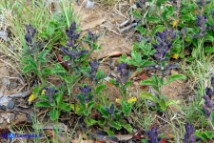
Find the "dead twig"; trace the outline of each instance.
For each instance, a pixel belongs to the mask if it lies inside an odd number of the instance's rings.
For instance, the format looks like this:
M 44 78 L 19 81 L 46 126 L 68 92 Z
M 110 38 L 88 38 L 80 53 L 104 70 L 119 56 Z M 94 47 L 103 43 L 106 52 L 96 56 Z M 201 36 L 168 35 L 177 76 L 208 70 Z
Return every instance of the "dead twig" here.
M 8 95 L 8 97 L 12 98 L 21 97 L 25 97 L 29 96 L 32 92 L 31 90 L 27 91 L 14 94 Z

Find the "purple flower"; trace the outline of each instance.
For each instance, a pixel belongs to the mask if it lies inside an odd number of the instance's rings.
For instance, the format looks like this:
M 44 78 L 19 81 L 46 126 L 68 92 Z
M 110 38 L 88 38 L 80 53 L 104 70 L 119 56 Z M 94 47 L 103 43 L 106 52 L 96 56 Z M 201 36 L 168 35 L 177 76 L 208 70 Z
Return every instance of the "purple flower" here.
M 207 95 L 203 96 L 203 97 L 205 101 L 204 105 L 202 107 L 205 112 L 205 115 L 209 118 L 212 111 L 213 113 L 214 109 L 214 104 L 211 98 Z
M 187 28 L 183 28 L 181 31 L 181 36 L 186 37 L 187 35 Z
M 144 8 L 146 3 L 146 0 L 139 0 L 136 2 L 136 6 L 139 8 Z
M 211 99 L 214 94 L 214 77 L 212 77 L 211 80 L 211 88 L 207 87 L 206 90 L 206 95 L 208 95 Z
M 114 105 L 112 103 L 111 106 L 107 108 L 105 108 L 108 113 L 112 116 L 114 115 Z
M 128 79 L 129 73 L 127 69 L 127 64 L 119 64 L 117 68 L 117 72 L 119 72 L 119 78 L 118 76 L 117 81 L 119 81 L 121 83 L 125 83 Z
M 214 91 L 214 77 L 212 77 L 211 80 L 211 85 L 213 88 Z
M 167 52 L 171 49 L 172 45 L 172 40 L 176 37 L 176 33 L 172 30 L 169 30 L 167 29 L 162 32 L 157 32 L 155 37 L 154 37 L 156 41 L 156 44 L 153 44 L 153 46 L 156 50 L 156 52 L 154 56 L 157 60 L 161 60 L 160 61 L 165 59 L 165 56 Z
M 74 41 L 72 39 L 68 39 L 66 45 L 69 47 L 71 47 L 75 49 L 78 47 L 75 45 L 74 46 Z
M 96 74 L 99 64 L 100 63 L 96 60 L 89 62 L 89 64 L 91 68 L 90 75 L 93 81 L 94 80 L 95 82 L 96 78 Z
M 150 130 L 152 131 L 148 131 L 147 135 L 148 133 L 149 141 L 148 139 L 149 143 L 159 143 L 158 139 L 158 135 L 157 128 L 155 127 Z
M 45 90 L 45 95 L 49 97 L 49 100 L 52 104 L 53 100 L 53 97 L 58 91 L 53 88 L 44 88 Z
M 207 18 L 203 16 L 199 15 L 197 15 L 196 24 L 199 29 L 199 33 L 194 37 L 199 37 L 197 38 L 202 37 L 206 35 L 207 26 L 206 25 Z
M 87 95 L 91 92 L 91 88 L 88 86 L 82 86 L 84 87 L 80 87 L 80 92 L 81 90 L 82 95 L 86 96 Z
M 213 107 L 214 109 L 214 105 L 211 98 L 207 95 L 203 96 L 203 97 L 205 101 L 205 104 L 207 107 L 212 109 Z
M 202 108 L 204 112 L 205 116 L 209 118 L 211 114 L 211 112 L 209 108 L 205 105 L 203 105 Z
M 204 26 L 207 20 L 207 18 L 203 16 L 199 15 L 197 15 L 196 24 L 199 28 Z
M 200 7 L 206 6 L 205 5 L 210 3 L 210 1 L 207 1 L 207 2 L 204 0 L 199 0 L 199 2 L 197 2 L 197 5 Z
M 206 94 L 207 95 L 203 96 L 203 98 L 205 101 L 204 105 L 202 107 L 204 111 L 206 116 L 209 118 L 211 114 L 214 110 L 214 103 L 212 99 L 212 97 L 214 94 L 214 77 L 212 77 L 211 80 L 211 85 L 213 89 L 212 89 L 208 87 L 206 89 Z
M 80 89 L 82 96 L 81 95 L 80 100 L 82 100 L 82 102 L 88 102 L 91 98 L 92 97 L 90 93 L 91 93 L 91 88 L 88 86 L 82 86 L 84 87 L 80 87 Z
M 76 32 L 77 27 L 75 22 L 74 21 L 68 29 L 66 29 L 66 33 L 68 38 L 66 46 L 67 45 L 69 47 L 71 47 L 75 49 L 77 46 L 75 46 L 75 41 L 79 38 L 80 34 Z
M 88 31 L 89 40 L 93 42 L 95 42 L 97 40 L 98 36 L 94 34 L 90 31 Z
M 87 50 L 75 51 L 69 51 L 69 49 L 64 47 L 61 47 L 62 52 L 67 55 L 72 59 L 74 59 L 78 58 L 83 55 L 89 52 Z
M 76 27 L 76 22 L 73 22 L 71 25 L 66 31 L 67 36 L 69 39 L 76 40 L 79 38 L 80 34 L 76 33 L 77 25 Z
M 207 87 L 206 90 L 206 95 L 208 95 L 209 97 L 213 97 L 212 96 L 214 93 L 214 92 L 211 88 Z
M 193 127 L 194 126 L 188 123 L 186 124 L 185 125 L 186 132 L 184 136 L 183 143 L 195 143 L 195 137 L 194 132 L 195 134 L 195 128 Z
M 211 13 L 213 20 L 214 18 L 214 11 L 212 11 Z
M 26 32 L 25 39 L 28 44 L 32 44 L 32 40 L 34 37 L 36 33 L 36 29 L 34 28 L 30 25 L 26 25 Z

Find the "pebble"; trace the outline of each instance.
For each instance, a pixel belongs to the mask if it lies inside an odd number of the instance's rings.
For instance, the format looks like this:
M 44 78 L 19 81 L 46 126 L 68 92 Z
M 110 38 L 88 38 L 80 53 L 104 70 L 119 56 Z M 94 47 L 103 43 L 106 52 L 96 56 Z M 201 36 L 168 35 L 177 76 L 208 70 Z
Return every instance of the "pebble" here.
M 4 105 L 0 105 L 0 109 L 6 111 L 6 106 Z
M 8 78 L 3 78 L 2 80 L 2 84 L 6 86 L 9 86 L 11 82 L 10 81 Z
M 94 2 L 90 0 L 87 0 L 85 8 L 86 7 L 88 9 L 90 9 L 94 7 Z
M 13 109 L 15 105 L 14 101 L 9 101 L 8 106 L 7 105 L 8 109 Z
M 33 121 L 32 115 L 27 114 L 26 117 L 27 117 L 27 121 L 30 123 L 34 122 Z

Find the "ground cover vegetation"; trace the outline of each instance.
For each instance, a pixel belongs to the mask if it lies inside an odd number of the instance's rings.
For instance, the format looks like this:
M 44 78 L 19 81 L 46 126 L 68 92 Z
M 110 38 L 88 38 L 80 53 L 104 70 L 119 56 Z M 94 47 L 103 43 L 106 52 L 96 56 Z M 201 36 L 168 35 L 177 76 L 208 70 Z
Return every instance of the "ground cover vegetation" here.
M 18 68 L 26 82 L 30 85 L 32 92 L 30 96 L 26 99 L 32 108 L 31 132 L 44 133 L 43 138 L 34 138 L 33 142 L 61 142 L 60 133 L 60 123 L 69 123 L 63 121 L 61 117 L 72 118 L 75 125 L 66 135 L 64 142 L 71 142 L 79 133 L 84 131 L 85 139 L 91 138 L 103 142 L 128 142 L 119 140 L 116 135 L 120 134 L 124 135 L 131 134 L 135 134 L 128 140 L 132 142 L 156 143 L 181 142 L 185 143 L 206 142 L 214 142 L 214 70 L 213 66 L 214 40 L 214 1 L 198 0 L 139 0 L 135 1 L 135 6 L 130 13 L 138 24 L 135 28 L 139 36 L 133 43 L 133 48 L 130 54 L 120 56 L 117 61 L 118 63 L 115 67 L 116 76 L 111 78 L 103 71 L 98 67 L 103 63 L 103 59 L 92 58 L 92 55 L 103 47 L 96 42 L 100 35 L 92 31 L 81 31 L 79 24 L 80 22 L 73 9 L 73 4 L 68 0 L 63 0 L 59 2 L 60 12 L 52 13 L 47 6 L 46 2 L 42 0 L 22 1 L 3 0 L 0 4 L 0 14 L 10 16 L 8 19 L 10 35 L 11 39 L 17 39 L 12 50 L 8 48 L 9 43 L 15 40 L 1 42 L 1 53 L 18 63 Z M 190 91 L 191 95 L 177 99 L 168 98 L 163 92 L 163 87 L 177 81 L 182 81 L 182 83 L 191 86 Z M 133 70 L 136 74 L 145 71 L 153 74 L 147 74 L 148 78 L 139 80 L 140 86 L 144 88 L 137 95 L 129 93 L 134 85 L 131 77 Z M 53 129 L 54 135 L 50 137 L 39 127 L 49 122 L 53 122 L 57 127 Z M 158 130 L 164 125 L 168 125 L 172 131 L 170 136 Z M 108 92 L 110 88 L 116 88 L 119 92 L 119 96 L 110 95 Z M 43 110 L 47 110 L 42 117 L 36 115 Z M 91 136 L 90 131 L 96 132 Z

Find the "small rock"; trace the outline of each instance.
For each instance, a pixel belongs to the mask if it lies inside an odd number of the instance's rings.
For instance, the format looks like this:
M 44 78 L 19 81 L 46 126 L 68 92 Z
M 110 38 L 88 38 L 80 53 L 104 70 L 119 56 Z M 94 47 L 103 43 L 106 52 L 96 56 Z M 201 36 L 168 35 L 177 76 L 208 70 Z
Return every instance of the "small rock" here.
M 17 87 L 19 85 L 15 82 L 12 82 L 10 85 L 10 89 L 13 89 Z
M 4 118 L 7 122 L 8 123 L 9 123 L 13 120 L 15 119 L 15 114 L 11 113 L 3 113 L 1 114 L 2 118 Z
M 15 105 L 14 101 L 9 101 L 8 106 L 7 105 L 8 109 L 13 109 Z
M 9 102 L 11 99 L 9 96 L 6 96 L 2 95 L 2 97 L 0 92 L 0 104 L 3 105 L 7 106 Z
M 27 114 L 26 116 L 27 118 L 27 122 L 32 123 L 33 121 L 33 117 L 31 115 Z
M 10 81 L 8 78 L 3 78 L 2 80 L 2 84 L 6 86 L 9 86 L 11 82 Z
M 85 7 L 89 9 L 93 8 L 94 6 L 94 2 L 93 2 L 89 0 L 87 0 L 86 5 Z
M 8 32 L 6 31 L 1 30 L 0 33 L 0 38 L 4 40 L 4 41 L 8 41 L 9 40 L 8 36 Z
M 6 111 L 6 106 L 4 105 L 0 105 L 0 109 L 4 111 Z
M 4 122 L 4 120 L 0 115 L 0 124 Z

